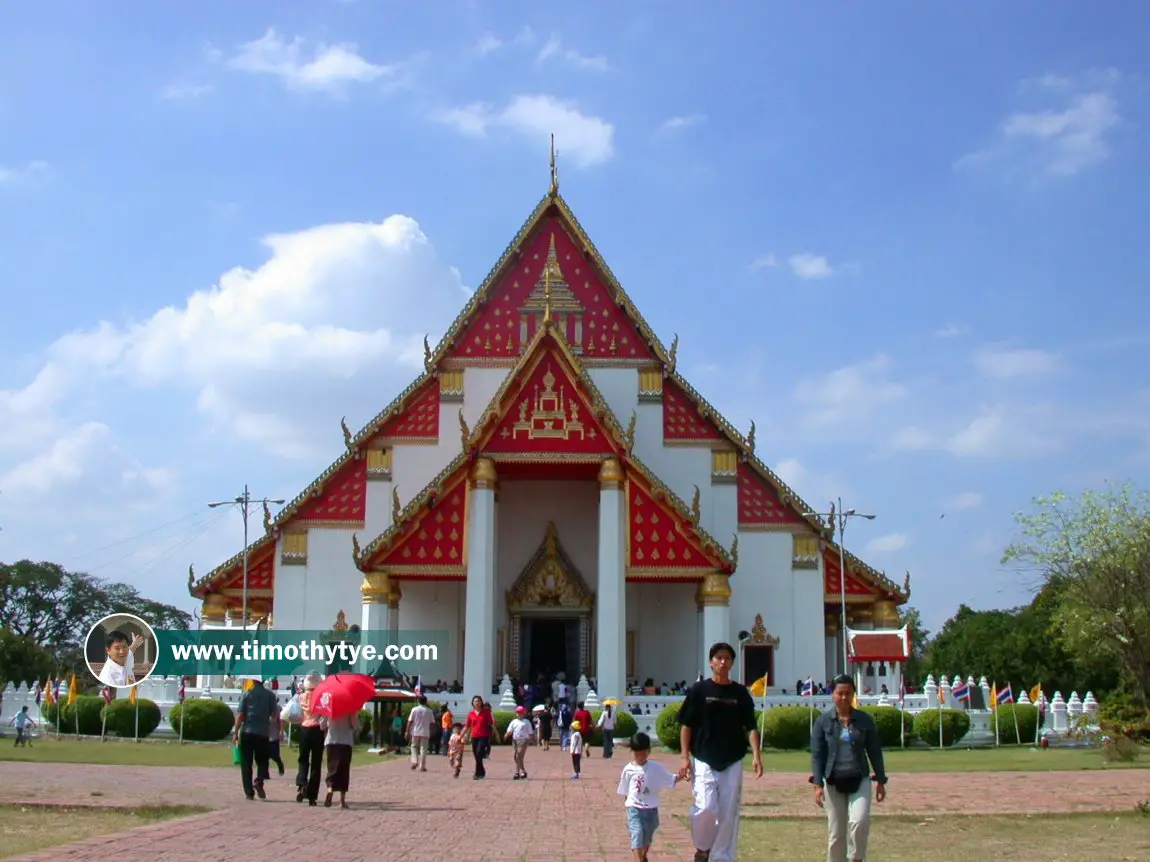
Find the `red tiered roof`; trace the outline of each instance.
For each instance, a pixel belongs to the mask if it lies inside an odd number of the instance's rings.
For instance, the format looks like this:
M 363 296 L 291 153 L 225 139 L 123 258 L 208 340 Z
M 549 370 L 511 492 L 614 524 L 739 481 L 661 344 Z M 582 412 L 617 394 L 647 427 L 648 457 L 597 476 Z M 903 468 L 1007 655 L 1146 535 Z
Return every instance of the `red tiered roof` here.
M 906 661 L 909 657 L 906 642 L 901 634 L 886 632 L 871 632 L 851 631 L 849 639 L 849 653 L 851 660 L 858 662 L 889 661 Z
M 439 435 L 440 395 L 438 378 L 431 378 L 402 411 L 390 418 L 375 436 L 376 439 L 384 438 L 397 441 L 414 440 L 437 440 Z
M 465 559 L 464 554 L 467 517 L 467 465 L 463 464 L 442 495 L 425 503 L 388 545 L 379 549 L 371 561 L 372 565 L 382 566 L 406 577 L 443 578 L 453 579 L 465 576 Z
M 763 477 L 744 462 L 739 462 L 737 469 L 738 495 L 738 522 L 740 526 L 806 525 L 806 521 L 790 507 L 783 503 L 777 491 L 767 483 Z
M 726 437 L 713 421 L 703 417 L 694 401 L 676 384 L 668 378 L 664 383 L 663 398 L 663 431 L 665 440 L 690 441 L 725 441 Z
M 366 514 L 367 478 L 366 461 L 360 457 L 351 459 L 327 481 L 319 495 L 303 505 L 296 516 L 282 526 L 286 527 L 290 524 L 308 525 L 313 524 L 337 524 L 358 525 L 364 522 Z
M 633 471 L 628 480 L 628 493 L 629 567 L 649 571 L 655 578 L 673 576 L 676 570 L 687 570 L 696 577 L 700 570 L 721 571 L 727 568 L 718 558 L 705 552 L 699 535 L 689 518 L 678 512 L 662 491 L 653 489 Z M 643 580 L 648 578 L 638 575 L 628 580 Z
M 447 357 L 458 360 L 516 360 L 542 324 L 539 286 L 553 239 L 555 246 L 554 259 L 558 266 L 564 285 L 555 284 L 553 295 L 556 321 L 567 342 L 587 359 L 653 360 L 654 353 L 607 289 L 591 261 L 575 246 L 559 218 L 554 216 L 544 219 L 502 276 L 491 288 L 477 315 L 450 347 Z
M 838 597 L 842 595 L 842 582 L 840 576 L 840 566 L 838 553 L 828 547 L 824 552 L 825 592 L 827 596 Z M 879 590 L 865 583 L 848 570 L 845 587 L 846 596 L 872 596 L 881 594 Z
M 276 545 L 275 541 L 268 541 L 263 547 L 251 553 L 248 562 L 248 571 L 247 588 L 249 592 L 256 590 L 272 590 L 274 581 L 274 568 Z M 241 557 L 241 561 L 230 570 L 231 578 L 225 573 L 221 586 L 214 591 L 242 590 L 244 585 L 243 565 Z

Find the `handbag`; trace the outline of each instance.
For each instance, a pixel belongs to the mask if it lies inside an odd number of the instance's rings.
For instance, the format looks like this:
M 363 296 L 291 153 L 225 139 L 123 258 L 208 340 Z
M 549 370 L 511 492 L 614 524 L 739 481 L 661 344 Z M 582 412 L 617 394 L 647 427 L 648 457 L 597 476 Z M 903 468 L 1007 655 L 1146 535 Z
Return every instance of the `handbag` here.
M 858 791 L 861 785 L 864 776 L 861 773 L 853 774 L 833 774 L 830 779 L 829 782 L 835 790 L 843 794 L 849 795 Z

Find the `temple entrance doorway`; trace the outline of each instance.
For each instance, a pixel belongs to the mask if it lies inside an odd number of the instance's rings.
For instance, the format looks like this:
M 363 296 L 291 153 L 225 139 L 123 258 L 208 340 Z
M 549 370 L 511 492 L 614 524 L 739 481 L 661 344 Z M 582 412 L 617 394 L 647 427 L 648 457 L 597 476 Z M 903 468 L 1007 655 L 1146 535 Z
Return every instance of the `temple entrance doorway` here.
M 524 618 L 522 622 L 520 667 L 526 670 L 525 678 L 533 681 L 542 675 L 549 681 L 562 671 L 568 680 L 577 679 L 580 671 L 580 620 L 576 617 L 544 617 Z

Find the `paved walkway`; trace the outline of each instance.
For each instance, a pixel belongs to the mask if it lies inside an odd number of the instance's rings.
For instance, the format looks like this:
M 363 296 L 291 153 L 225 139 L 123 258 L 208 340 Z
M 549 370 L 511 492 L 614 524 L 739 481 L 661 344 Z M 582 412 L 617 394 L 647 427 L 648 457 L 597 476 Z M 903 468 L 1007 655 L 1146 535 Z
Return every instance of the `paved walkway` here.
M 349 811 L 296 804 L 291 772 L 268 783 L 268 800 L 247 802 L 242 796 L 237 770 L 222 768 L 161 768 L 0 762 L 0 801 L 98 807 L 167 804 L 197 804 L 217 809 L 211 813 L 90 839 L 26 856 L 22 860 L 143 858 L 150 862 L 193 860 L 281 860 L 298 856 L 301 848 L 332 848 L 323 856 L 332 862 L 431 859 L 459 862 L 542 860 L 630 860 L 626 824 L 616 788 L 626 751 L 605 762 L 598 754 L 584 761 L 582 780 L 570 781 L 570 758 L 555 748 L 546 753 L 534 748 L 528 754 L 529 781 L 514 782 L 510 748 L 496 747 L 485 782 L 471 781 L 467 771 L 457 780 L 451 777 L 445 757 L 430 757 L 428 773 L 412 773 L 406 760 L 353 765 Z M 878 814 L 1048 812 L 1128 810 L 1146 794 L 1146 770 L 1123 770 L 1064 773 L 921 773 L 896 777 Z M 801 775 L 769 774 L 758 781 L 747 775 L 744 816 L 821 816 Z M 691 859 L 692 849 L 688 831 L 675 818 L 690 806 L 690 792 L 683 788 L 667 792 L 652 859 Z M 677 758 L 660 756 L 669 767 L 677 767 Z

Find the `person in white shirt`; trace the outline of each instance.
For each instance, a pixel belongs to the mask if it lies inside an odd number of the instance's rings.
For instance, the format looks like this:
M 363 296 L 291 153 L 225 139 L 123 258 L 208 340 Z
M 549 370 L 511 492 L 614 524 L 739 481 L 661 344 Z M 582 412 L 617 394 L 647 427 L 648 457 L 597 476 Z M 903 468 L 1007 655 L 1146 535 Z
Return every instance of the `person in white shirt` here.
M 426 696 L 421 695 L 417 706 L 412 709 L 409 715 L 406 735 L 411 754 L 411 770 L 418 768 L 426 773 L 426 761 L 428 746 L 434 714 L 427 704 Z
M 105 643 L 106 660 L 97 678 L 103 684 L 119 688 L 136 685 L 133 651 L 143 644 L 143 638 L 135 634 L 131 639 L 123 632 L 116 630 L 107 635 Z
M 526 716 L 526 708 L 521 705 L 516 708 L 516 718 L 509 723 L 505 736 L 505 741 L 510 739 L 513 744 L 516 771 L 513 780 L 519 780 L 528 778 L 525 766 L 525 757 L 528 746 L 534 734 L 534 728 L 531 721 Z
M 638 731 L 631 740 L 632 761 L 623 768 L 617 791 L 619 795 L 625 797 L 624 805 L 631 837 L 631 848 L 635 859 L 639 862 L 647 862 L 647 855 L 659 824 L 659 798 L 662 791 L 673 788 L 682 778 L 682 774 L 673 774 L 658 762 L 649 760 L 651 741 L 648 734 Z
M 597 727 L 603 730 L 603 757 L 608 760 L 613 756 L 614 734 L 616 719 L 613 705 L 606 705 L 597 722 Z
M 580 721 L 573 721 L 571 724 L 571 733 L 569 739 L 569 748 L 572 758 L 574 772 L 571 777 L 573 781 L 580 778 L 580 769 L 584 745 L 584 741 L 581 732 L 582 727 Z

